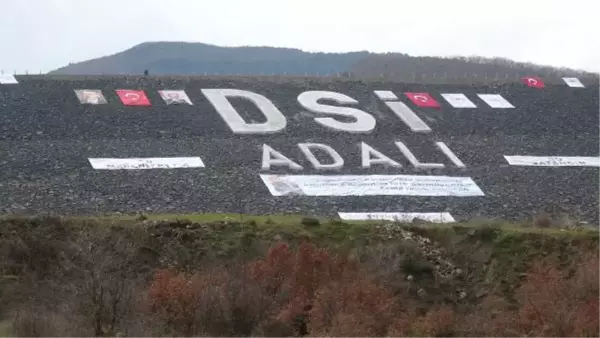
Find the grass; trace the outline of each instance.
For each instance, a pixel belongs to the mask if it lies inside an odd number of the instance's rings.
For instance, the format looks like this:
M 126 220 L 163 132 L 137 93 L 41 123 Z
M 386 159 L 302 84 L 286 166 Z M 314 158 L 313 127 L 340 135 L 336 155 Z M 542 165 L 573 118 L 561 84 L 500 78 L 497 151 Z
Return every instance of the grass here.
M 418 224 L 404 223 L 403 225 L 409 228 L 427 229 L 427 233 L 436 234 L 442 236 L 466 233 L 474 229 L 483 228 L 490 228 L 500 230 L 504 233 L 541 233 L 554 236 L 598 236 L 598 228 L 578 228 L 574 229 L 558 228 L 540 228 L 532 227 L 528 222 L 513 222 L 490 220 L 473 220 L 468 222 L 434 224 L 430 223 Z M 183 220 L 198 223 L 228 222 L 246 224 L 255 223 L 262 229 L 273 229 L 298 231 L 307 229 L 302 224 L 302 219 L 307 216 L 297 214 L 283 215 L 256 215 L 225 213 L 191 213 L 189 214 L 144 214 L 144 218 L 153 221 L 174 221 Z M 346 232 L 350 236 L 369 231 L 373 224 L 391 223 L 379 220 L 373 221 L 368 220 L 362 221 L 346 221 L 324 217 L 310 217 L 317 219 L 321 224 L 312 230 L 318 234 L 322 234 L 324 229 L 336 232 Z M 70 216 L 65 218 L 69 220 L 80 221 L 94 221 L 126 224 L 139 222 L 139 215 L 106 215 L 104 216 Z
M 465 272 L 464 277 L 444 284 L 444 288 L 428 284 L 429 278 L 415 278 L 421 287 L 439 291 L 436 300 L 445 297 L 446 288 L 468 290 L 469 295 L 479 292 L 503 295 L 505 299 L 515 302 L 514 294 L 533 263 L 549 257 L 563 267 L 571 268 L 586 252 L 598 250 L 599 234 L 598 229 L 584 228 L 573 229 L 537 228 L 532 226 L 533 222 L 514 223 L 502 221 L 481 220 L 459 223 L 436 224 L 404 223 L 397 226 L 433 241 L 432 245 L 416 245 L 402 240 L 401 235 L 407 233 L 394 226 L 383 226 L 386 221 L 346 221 L 321 217 L 307 223 L 302 215 L 251 215 L 206 213 L 202 214 L 163 214 L 91 216 L 78 216 L 57 218 L 0 216 L 0 237 L 18 254 L 9 257 L 29 257 L 26 264 L 34 264 L 42 272 L 52 254 L 70 247 L 74 240 L 88 235 L 102 238 L 123 239 L 139 253 L 139 264 L 151 269 L 161 266 L 174 266 L 190 271 L 224 261 L 215 258 L 249 259 L 264 255 L 264 250 L 272 246 L 275 239 L 280 238 L 294 244 L 304 237 L 320 247 L 347 249 L 353 254 L 372 254 L 373 264 L 380 264 L 385 271 L 405 271 L 410 263 L 411 275 L 431 268 L 431 257 L 451 261 Z M 10 335 L 10 323 L 0 321 L 0 336 Z M 426 259 L 423 254 L 439 248 L 441 252 Z M 404 280 L 404 275 L 400 275 L 395 279 Z M 143 217 L 150 222 L 142 222 Z M 96 237 L 90 237 L 93 243 Z M 403 266 L 400 270 L 395 265 Z
M 4 320 L 0 321 L 0 337 L 14 337 L 12 325 L 14 325 L 13 324 L 11 320 Z

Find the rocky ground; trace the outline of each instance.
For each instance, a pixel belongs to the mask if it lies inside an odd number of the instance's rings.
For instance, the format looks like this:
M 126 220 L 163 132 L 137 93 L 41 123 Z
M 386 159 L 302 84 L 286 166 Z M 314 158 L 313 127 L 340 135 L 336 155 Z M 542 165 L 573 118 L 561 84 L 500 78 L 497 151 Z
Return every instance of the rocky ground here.
M 519 83 L 479 85 L 423 85 L 354 80 L 342 81 L 289 78 L 209 78 L 71 77 L 58 80 L 43 77 L 21 76 L 18 85 L 0 87 L 0 212 L 14 214 L 60 213 L 65 214 L 220 212 L 263 214 L 289 213 L 334 216 L 338 211 L 355 212 L 432 212 L 449 211 L 458 220 L 478 218 L 528 219 L 541 212 L 596 224 L 598 220 L 598 167 L 509 167 L 502 155 L 598 156 L 598 86 L 577 89 L 555 84 L 543 89 L 527 88 Z M 259 177 L 262 144 L 267 144 L 304 166 L 303 174 L 316 174 L 295 144 L 301 142 L 325 143 L 334 148 L 346 160 L 343 168 L 330 174 L 404 174 L 468 176 L 483 190 L 484 197 L 450 197 L 370 196 L 316 197 L 304 196 L 272 197 Z M 234 135 L 200 91 L 204 88 L 234 88 L 254 91 L 269 98 L 288 118 L 286 133 L 267 135 Z M 376 130 L 369 134 L 334 133 L 318 126 L 295 99 L 304 90 L 330 90 L 348 95 L 360 102 L 355 106 L 370 113 L 378 120 Z M 413 109 L 433 129 L 429 135 L 418 135 L 411 131 L 373 94 L 373 90 L 392 90 L 400 98 L 405 91 L 430 92 L 442 105 L 442 109 Z M 87 157 L 136 157 L 201 156 L 207 168 L 188 169 L 125 171 L 98 171 L 91 168 Z M 365 142 L 402 164 L 403 168 L 360 168 L 359 142 Z M 124 107 L 113 92 L 120 88 L 144 89 L 153 103 L 153 107 Z M 442 161 L 448 168 L 433 170 L 415 169 L 394 146 L 393 141 L 403 141 L 421 161 Z M 195 106 L 166 106 L 155 91 L 166 88 L 185 89 Z M 102 89 L 109 105 L 81 106 L 72 90 L 81 88 Z M 463 92 L 478 105 L 478 109 L 453 109 L 438 94 L 444 92 Z M 477 99 L 476 93 L 501 93 L 516 109 L 492 109 Z M 432 144 L 437 141 L 444 142 L 467 165 L 466 169 L 454 168 Z M 249 120 L 262 121 L 258 111 L 246 102 L 234 100 L 233 105 Z M 291 170 L 277 169 L 271 172 L 289 174 Z

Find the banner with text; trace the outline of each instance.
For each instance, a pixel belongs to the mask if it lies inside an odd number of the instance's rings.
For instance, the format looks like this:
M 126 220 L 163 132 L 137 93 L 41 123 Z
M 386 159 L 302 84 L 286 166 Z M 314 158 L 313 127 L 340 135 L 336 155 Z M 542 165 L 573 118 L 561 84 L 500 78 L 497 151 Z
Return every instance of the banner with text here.
M 421 213 L 415 212 L 411 213 L 399 212 L 373 212 L 369 213 L 351 212 L 338 212 L 339 216 L 342 220 L 382 220 L 387 220 L 397 222 L 402 222 L 404 223 L 411 222 L 415 219 L 419 219 L 434 223 L 451 223 L 456 221 L 451 214 L 447 212 L 435 212 Z
M 204 164 L 200 157 L 171 157 L 167 158 L 90 158 L 88 159 L 92 167 L 97 170 L 132 170 L 155 169 L 165 169 L 188 168 L 203 168 Z
M 261 178 L 273 196 L 287 196 L 291 195 L 308 196 L 363 196 L 386 195 L 421 196 L 484 196 L 483 192 L 470 177 L 465 177 L 402 175 L 271 175 L 261 174 Z
M 590 157 L 568 156 L 509 156 L 505 155 L 504 157 L 510 165 L 519 166 L 540 166 L 553 167 L 576 166 L 583 166 L 600 167 L 600 157 Z

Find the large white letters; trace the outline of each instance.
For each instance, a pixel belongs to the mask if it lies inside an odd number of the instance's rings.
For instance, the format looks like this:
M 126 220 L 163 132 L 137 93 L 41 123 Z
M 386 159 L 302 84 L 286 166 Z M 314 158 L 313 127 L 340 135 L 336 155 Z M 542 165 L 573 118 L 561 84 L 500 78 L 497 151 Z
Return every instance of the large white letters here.
M 398 141 L 394 143 L 396 144 L 396 145 L 409 161 L 414 166 L 417 168 L 422 168 L 422 169 L 426 168 L 430 169 L 437 168 L 444 168 L 445 166 L 444 164 L 440 163 L 421 163 L 403 142 Z
M 347 107 L 332 106 L 318 103 L 319 99 L 327 99 L 343 104 L 358 104 L 357 100 L 343 94 L 327 91 L 307 91 L 300 94 L 297 99 L 300 104 L 306 109 L 314 113 L 322 113 L 354 118 L 355 122 L 342 122 L 330 117 L 316 117 L 315 121 L 322 125 L 335 130 L 359 133 L 371 132 L 376 127 L 376 121 L 373 116 L 361 110 L 355 108 Z
M 306 157 L 316 169 L 320 170 L 325 169 L 339 169 L 343 167 L 344 161 L 342 157 L 331 147 L 327 145 L 318 143 L 299 143 L 298 146 Z M 312 152 L 311 149 L 318 149 L 324 151 L 333 159 L 333 163 L 329 164 L 322 164 L 316 157 Z
M 385 104 L 413 131 L 416 132 L 427 133 L 432 131 L 430 127 L 412 110 L 404 103 L 400 101 L 390 101 L 393 100 L 398 100 L 394 93 L 390 91 L 379 91 L 373 91 L 380 99 L 384 100 Z
M 285 129 L 287 121 L 285 117 L 269 99 L 261 95 L 248 91 L 233 89 L 202 89 L 202 92 L 225 121 L 233 132 L 237 134 L 253 134 L 251 133 L 261 134 L 274 133 Z M 229 101 L 227 97 L 237 97 L 246 99 L 254 103 L 264 115 L 268 121 L 261 123 L 246 123 Z
M 334 149 L 328 145 L 320 143 L 298 143 L 298 146 L 306 158 L 316 170 L 338 170 L 343 168 L 345 162 L 343 157 Z M 394 168 L 401 168 L 402 164 L 391 158 L 364 142 L 359 143 L 361 154 L 361 167 L 366 169 L 370 168 L 374 165 L 381 165 Z M 303 167 L 289 158 L 264 143 L 262 155 L 262 164 L 261 168 L 264 170 L 270 170 L 272 166 L 285 166 L 293 170 L 302 170 Z M 410 149 L 401 140 L 394 143 L 407 160 L 416 168 L 423 169 L 439 169 L 447 167 L 442 163 L 424 163 L 420 162 Z M 456 167 L 461 168 L 467 167 L 448 147 L 444 142 L 435 142 L 437 148 L 441 150 Z M 314 155 L 314 150 L 322 151 L 328 155 L 332 163 L 323 163 Z
M 402 167 L 399 163 L 393 160 L 364 142 L 361 142 L 361 164 L 362 168 L 370 168 L 372 164 L 382 164 L 387 166 L 396 167 Z
M 302 170 L 302 166 L 301 166 L 274 149 L 266 144 L 263 144 L 262 159 L 262 163 L 261 170 L 271 170 L 271 165 L 282 166 L 287 166 L 293 170 Z
M 461 168 L 465 168 L 466 166 L 452 151 L 444 142 L 436 142 L 437 147 L 458 167 Z

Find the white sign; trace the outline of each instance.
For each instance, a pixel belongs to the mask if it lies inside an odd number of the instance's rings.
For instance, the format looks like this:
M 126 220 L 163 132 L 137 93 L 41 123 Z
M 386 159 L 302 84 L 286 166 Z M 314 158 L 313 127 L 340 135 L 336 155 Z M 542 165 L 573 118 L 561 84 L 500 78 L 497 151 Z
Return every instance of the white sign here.
M 316 170 L 337 170 L 343 168 L 345 162 L 341 155 L 334 149 L 328 145 L 319 143 L 299 143 L 298 146 L 306 158 Z M 263 144 L 262 162 L 261 169 L 270 171 L 273 166 L 283 166 L 293 170 L 303 170 L 302 166 L 267 144 Z M 373 165 L 381 165 L 393 167 L 402 167 L 402 165 L 373 147 L 362 141 L 359 145 L 361 151 L 361 164 L 362 168 L 369 168 Z M 396 140 L 395 145 L 409 162 L 416 168 L 425 169 L 445 168 L 447 166 L 443 163 L 431 163 L 421 162 L 409 148 L 402 142 Z M 456 167 L 464 168 L 467 166 L 442 142 L 434 142 L 437 147 Z M 317 149 L 321 154 L 326 155 L 330 158 L 330 163 L 322 163 L 312 152 Z
M 569 87 L 583 88 L 585 87 L 578 78 L 572 77 L 564 77 L 563 80 Z
M 340 219 L 353 221 L 358 220 L 386 220 L 407 223 L 412 222 L 415 218 L 434 223 L 452 223 L 456 221 L 451 214 L 447 212 L 429 213 L 413 213 L 391 212 L 356 213 L 350 212 L 338 212 Z
M 441 95 L 452 107 L 457 108 L 476 108 L 476 105 L 471 101 L 463 94 L 462 93 L 458 93 L 452 94 L 447 93 L 445 94 L 441 94 Z
M 14 76 L 15 75 L 5 74 L 0 74 L 0 84 L 18 84 L 18 82 Z
M 152 169 L 164 169 L 187 168 L 197 168 L 204 167 L 204 164 L 200 158 L 201 157 L 172 157 L 168 158 L 89 158 L 89 162 L 94 169 L 101 170 L 129 170 Z
M 600 167 L 600 157 L 588 157 L 566 156 L 505 156 L 504 157 L 510 165 L 521 166 L 538 166 L 553 167 L 576 166 L 581 167 L 583 166 Z
M 271 100 L 264 96 L 250 91 L 234 89 L 201 89 L 203 94 L 227 124 L 234 134 L 267 134 L 283 132 L 287 125 L 287 119 Z M 330 91 L 305 91 L 298 95 L 297 100 L 300 105 L 314 116 L 313 120 L 319 127 L 330 130 L 353 133 L 370 133 L 375 129 L 377 121 L 373 115 L 356 107 L 352 107 L 349 105 L 358 105 L 358 101 L 346 95 Z M 386 105 L 408 126 L 415 132 L 420 132 L 424 133 L 431 132 L 431 128 L 414 112 L 401 101 L 393 102 L 386 101 Z M 264 117 L 264 122 L 260 123 L 245 120 L 231 103 L 230 98 L 240 99 L 248 101 L 258 108 Z M 379 91 L 378 95 L 389 98 L 397 98 L 391 91 Z
M 476 94 L 492 108 L 514 108 L 514 106 L 499 94 Z
M 193 104 L 187 95 L 184 90 L 160 90 L 158 91 L 161 97 L 167 105 L 178 104 L 182 104 L 193 105 Z
M 271 175 L 261 174 L 261 178 L 273 196 L 299 195 L 304 196 L 363 196 L 386 195 L 422 196 L 484 196 L 484 194 L 471 178 L 465 177 L 402 175 L 310 175 Z
M 74 90 L 76 95 L 78 98 L 81 104 L 90 104 L 94 105 L 103 104 L 107 104 L 107 101 L 100 90 L 80 89 L 82 90 Z

